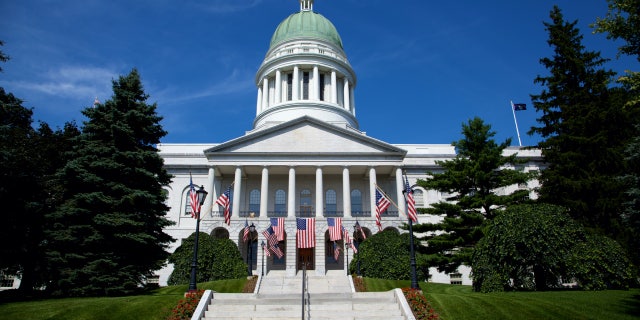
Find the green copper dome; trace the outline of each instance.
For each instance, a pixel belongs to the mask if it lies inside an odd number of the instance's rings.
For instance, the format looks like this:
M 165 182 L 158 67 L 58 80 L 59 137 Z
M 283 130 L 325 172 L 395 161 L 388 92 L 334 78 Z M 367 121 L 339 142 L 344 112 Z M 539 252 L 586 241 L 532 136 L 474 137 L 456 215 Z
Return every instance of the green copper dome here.
M 279 24 L 271 39 L 270 45 L 270 49 L 283 42 L 289 40 L 301 38 L 315 39 L 324 41 L 333 44 L 343 50 L 341 39 L 335 27 L 330 21 L 320 14 L 310 11 L 301 11 L 291 15 Z

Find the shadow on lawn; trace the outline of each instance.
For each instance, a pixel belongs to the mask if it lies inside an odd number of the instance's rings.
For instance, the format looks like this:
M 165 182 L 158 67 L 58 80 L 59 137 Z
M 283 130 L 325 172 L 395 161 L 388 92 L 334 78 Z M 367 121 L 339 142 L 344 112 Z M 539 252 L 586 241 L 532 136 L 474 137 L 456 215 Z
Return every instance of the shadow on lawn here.
M 635 316 L 640 316 L 640 294 L 631 297 L 622 301 L 623 305 L 624 303 L 625 313 Z

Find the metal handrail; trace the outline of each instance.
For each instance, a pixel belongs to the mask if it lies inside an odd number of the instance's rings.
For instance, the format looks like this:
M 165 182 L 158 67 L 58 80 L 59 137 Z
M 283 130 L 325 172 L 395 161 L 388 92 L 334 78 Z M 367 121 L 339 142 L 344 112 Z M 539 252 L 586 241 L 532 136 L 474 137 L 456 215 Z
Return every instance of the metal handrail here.
M 303 263 L 302 276 L 302 315 L 301 319 L 304 320 L 305 318 L 305 314 L 306 306 L 308 305 L 308 301 L 307 297 L 308 293 L 308 286 L 306 270 L 306 263 L 307 262 Z

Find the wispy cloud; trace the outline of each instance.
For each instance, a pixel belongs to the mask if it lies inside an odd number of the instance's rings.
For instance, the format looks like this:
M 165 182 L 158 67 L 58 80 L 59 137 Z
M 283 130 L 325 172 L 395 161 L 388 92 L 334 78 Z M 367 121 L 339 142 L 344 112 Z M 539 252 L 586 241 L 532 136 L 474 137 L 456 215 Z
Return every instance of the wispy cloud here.
M 66 66 L 57 69 L 48 71 L 31 81 L 26 81 L 22 80 L 16 81 L 7 81 L 7 85 L 36 93 L 60 97 L 83 97 L 99 95 L 105 95 L 110 91 L 111 85 L 111 80 L 115 78 L 117 74 L 115 71 L 94 67 Z
M 198 1 L 193 2 L 194 5 L 212 13 L 229 13 L 241 11 L 249 9 L 259 5 L 263 0 L 240 1 L 236 0 L 212 0 L 204 2 Z
M 196 99 L 223 95 L 236 93 L 245 91 L 249 91 L 254 88 L 253 81 L 253 75 L 248 72 L 243 72 L 236 69 L 224 79 L 198 90 L 193 91 L 180 94 L 175 94 L 167 91 L 158 93 L 158 96 L 163 97 L 165 102 L 172 103 L 183 102 Z

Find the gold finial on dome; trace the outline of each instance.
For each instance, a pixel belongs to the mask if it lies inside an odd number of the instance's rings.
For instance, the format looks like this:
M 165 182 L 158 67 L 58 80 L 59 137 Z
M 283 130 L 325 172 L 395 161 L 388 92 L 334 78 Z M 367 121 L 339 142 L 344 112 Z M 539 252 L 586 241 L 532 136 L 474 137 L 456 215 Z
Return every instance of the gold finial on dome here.
M 301 11 L 313 11 L 313 0 L 300 0 L 300 7 Z

